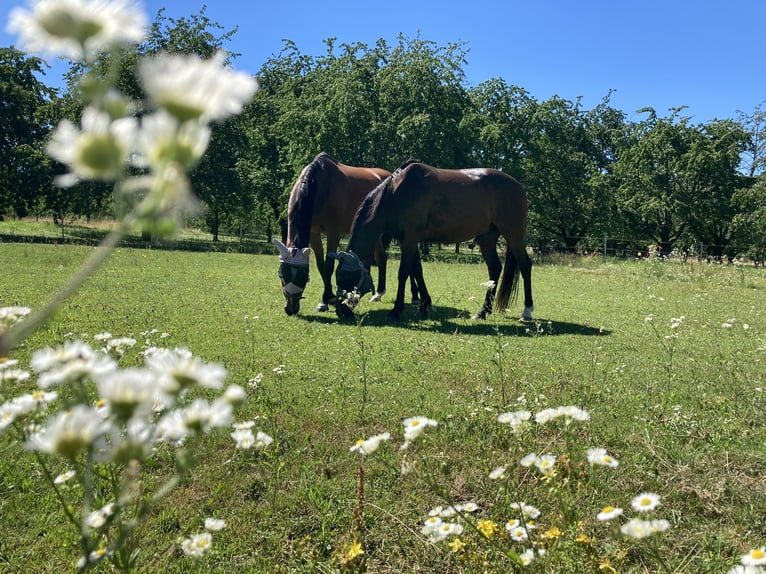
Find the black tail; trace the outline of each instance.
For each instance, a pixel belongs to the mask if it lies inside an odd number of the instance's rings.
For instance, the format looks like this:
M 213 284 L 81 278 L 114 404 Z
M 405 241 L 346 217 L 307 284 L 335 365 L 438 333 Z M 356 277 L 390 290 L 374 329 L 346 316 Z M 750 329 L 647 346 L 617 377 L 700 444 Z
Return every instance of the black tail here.
M 506 259 L 502 274 L 501 281 L 496 294 L 495 305 L 496 310 L 503 311 L 507 309 L 509 304 L 516 300 L 518 289 L 519 266 L 515 257 L 509 249 L 506 254 Z

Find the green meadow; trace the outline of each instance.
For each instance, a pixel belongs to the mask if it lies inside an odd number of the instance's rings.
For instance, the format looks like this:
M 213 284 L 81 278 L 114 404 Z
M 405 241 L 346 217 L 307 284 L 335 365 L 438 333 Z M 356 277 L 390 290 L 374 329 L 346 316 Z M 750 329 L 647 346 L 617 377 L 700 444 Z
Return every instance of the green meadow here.
M 535 321 L 520 323 L 521 300 L 482 323 L 470 320 L 484 296 L 484 265 L 425 261 L 424 272 L 435 308 L 425 319 L 410 305 L 398 325 L 385 322 L 394 297 L 397 261 L 390 262 L 388 291 L 381 304 L 362 300 L 352 321 L 314 312 L 322 283 L 314 266 L 299 316 L 284 315 L 277 256 L 119 249 L 49 321 L 9 355 L 26 368 L 33 351 L 77 337 L 96 346 L 100 332 L 137 339 L 138 344 L 122 358 L 125 365 L 138 364 L 145 346 L 185 347 L 203 360 L 226 366 L 228 379 L 249 391 L 235 419 L 252 421 L 275 441 L 259 453 L 237 450 L 227 431 L 207 436 L 196 453 L 196 469 L 158 506 L 136 534 L 138 572 L 572 572 L 728 572 L 747 551 L 766 545 L 766 272 L 760 267 L 656 260 L 624 261 L 579 258 L 537 263 L 533 269 Z M 77 535 L 31 453 L 6 432 L 0 440 L 0 572 L 71 572 L 78 557 Z M 38 309 L 84 262 L 93 248 L 55 245 L 1 244 L 0 249 L 0 306 L 20 305 Z M 432 509 L 471 502 L 477 510 L 461 513 L 462 534 L 433 544 L 421 530 Z M 179 542 L 212 516 L 226 521 L 226 528 L 214 534 L 212 551 L 198 562 L 183 554 Z M 667 520 L 668 529 L 641 539 L 623 536 L 618 527 L 634 517 Z M 503 526 L 515 517 L 513 505 L 525 502 L 541 510 L 521 542 Z M 147 489 L 172 471 L 172 457 L 159 450 L 140 471 Z M 588 411 L 589 421 L 555 420 L 538 425 L 534 414 L 568 404 Z M 437 420 L 403 451 L 403 420 L 416 416 Z M 526 431 L 516 435 L 497 416 L 523 410 L 533 415 Z M 545 474 L 519 462 L 530 453 L 555 455 L 554 471 Z M 659 494 L 661 504 L 645 516 L 631 509 L 631 499 L 645 492 Z M 366 457 L 349 450 L 358 440 L 389 431 L 391 435 Z M 591 447 L 604 448 L 620 465 L 614 468 L 589 464 L 584 453 Z M 35 387 L 31 380 L 0 388 L 3 401 Z M 610 522 L 596 517 L 607 506 L 623 508 L 624 515 Z M 515 557 L 530 547 L 536 552 L 534 562 L 522 567 Z M 50 459 L 54 472 L 66 471 L 64 464 Z M 111 572 L 105 563 L 94 571 Z

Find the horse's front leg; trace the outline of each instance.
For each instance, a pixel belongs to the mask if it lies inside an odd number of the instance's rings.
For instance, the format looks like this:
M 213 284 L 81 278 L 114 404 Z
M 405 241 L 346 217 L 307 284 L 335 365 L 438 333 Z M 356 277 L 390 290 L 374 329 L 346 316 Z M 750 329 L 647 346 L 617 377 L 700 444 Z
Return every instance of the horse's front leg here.
M 325 312 L 329 310 L 329 303 L 334 295 L 332 287 L 332 279 L 334 268 L 334 259 L 325 257 L 324 249 L 320 233 L 312 231 L 310 242 L 311 247 L 315 254 L 318 269 L 323 282 L 323 291 L 322 298 L 316 309 L 317 312 Z M 333 251 L 338 247 L 336 242 L 334 249 L 330 244 L 330 240 L 328 236 L 328 252 Z
M 380 302 L 386 290 L 386 277 L 387 255 L 385 248 L 381 240 L 379 239 L 376 244 L 374 256 L 378 269 L 378 280 L 376 292 L 373 295 L 370 300 L 372 302 Z
M 474 319 L 485 319 L 492 311 L 494 297 L 497 289 L 497 283 L 499 279 L 502 268 L 502 264 L 497 253 L 496 245 L 497 241 L 497 236 L 489 236 L 486 234 L 481 238 L 480 245 L 480 249 L 487 266 L 490 281 L 492 282 L 492 286 L 487 289 L 484 302 L 482 309 L 473 316 Z
M 388 320 L 391 322 L 398 322 L 404 309 L 404 300 L 407 280 L 411 272 L 411 257 L 405 254 L 404 250 L 403 250 L 398 273 L 398 281 L 396 298 L 393 309 L 388 313 Z
M 423 275 L 422 262 L 418 251 L 414 262 L 413 263 L 410 276 L 411 288 L 414 301 L 419 293 L 419 310 L 421 315 L 426 316 L 428 311 L 432 306 L 432 302 L 425 283 Z

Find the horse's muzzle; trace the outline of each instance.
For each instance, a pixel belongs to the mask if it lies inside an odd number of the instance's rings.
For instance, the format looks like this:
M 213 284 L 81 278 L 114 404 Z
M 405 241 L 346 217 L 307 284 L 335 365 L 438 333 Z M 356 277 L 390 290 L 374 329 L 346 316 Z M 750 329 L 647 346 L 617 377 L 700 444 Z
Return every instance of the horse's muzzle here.
M 300 300 L 306 285 L 309 280 L 309 272 L 307 266 L 299 266 L 281 263 L 278 272 L 286 302 L 284 307 L 285 313 L 289 316 L 297 314 L 300 309 Z

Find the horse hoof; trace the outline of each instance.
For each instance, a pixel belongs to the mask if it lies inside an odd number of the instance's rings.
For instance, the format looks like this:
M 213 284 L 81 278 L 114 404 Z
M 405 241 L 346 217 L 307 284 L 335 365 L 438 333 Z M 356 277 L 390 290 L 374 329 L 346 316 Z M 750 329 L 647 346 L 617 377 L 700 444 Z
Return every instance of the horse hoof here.
M 525 322 L 532 321 L 533 319 L 532 312 L 532 308 L 530 307 L 525 307 L 522 316 L 520 317 L 520 321 Z
M 382 301 L 382 294 L 378 293 L 377 293 L 370 298 L 370 302 L 378 302 Z
M 323 302 L 318 304 L 316 308 L 316 312 L 325 312 L 329 311 L 329 307 L 327 303 Z
M 472 319 L 477 320 L 485 320 L 486 318 L 486 312 L 482 310 L 476 313 L 472 316 Z

